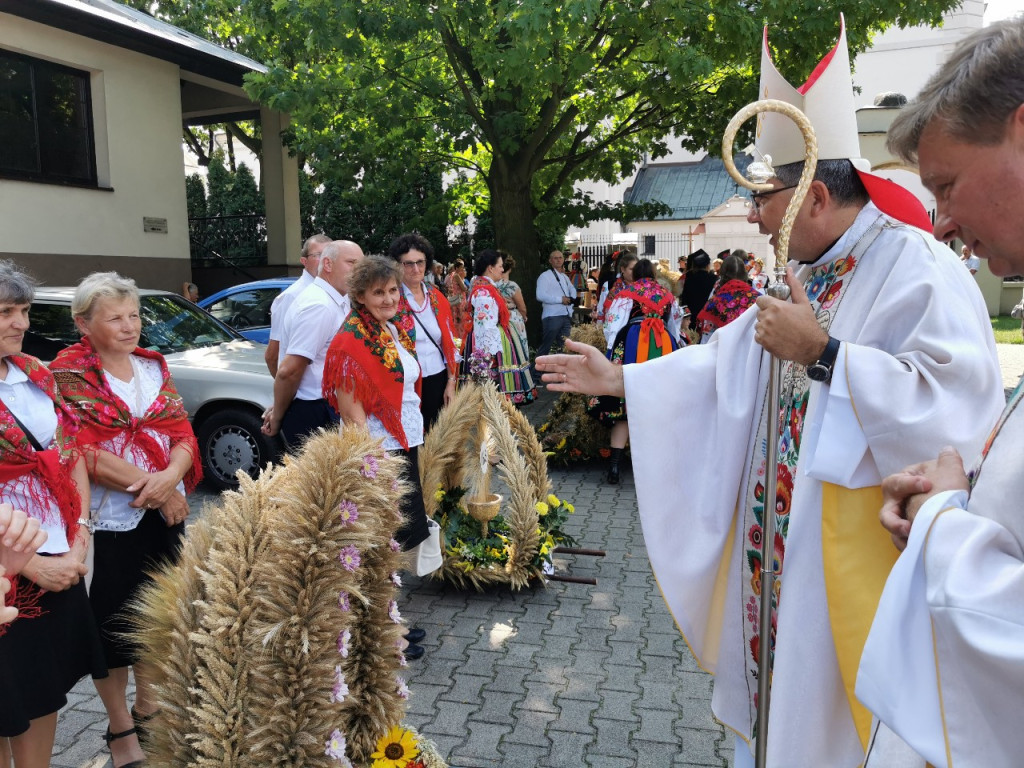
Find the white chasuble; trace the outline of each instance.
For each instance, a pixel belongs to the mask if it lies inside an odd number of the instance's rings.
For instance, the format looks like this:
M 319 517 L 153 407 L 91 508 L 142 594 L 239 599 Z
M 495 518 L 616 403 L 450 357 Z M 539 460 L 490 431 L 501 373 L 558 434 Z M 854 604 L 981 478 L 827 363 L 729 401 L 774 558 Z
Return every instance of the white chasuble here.
M 988 315 L 976 286 L 950 250 L 916 229 L 896 223 L 868 203 L 842 238 L 816 263 L 796 270 L 830 334 L 843 342 L 830 386 L 806 381 L 802 366 L 788 365 L 792 395 L 805 392 L 806 409 L 795 425 L 800 441 L 785 518 L 783 569 L 778 603 L 768 751 L 770 767 L 855 768 L 863 761 L 865 736 L 855 724 L 851 698 L 856 661 L 841 670 L 830 612 L 825 580 L 823 526 L 823 483 L 833 484 L 843 491 L 869 487 L 908 464 L 932 458 L 938 446 L 952 444 L 969 454 L 980 449 L 987 425 L 994 421 L 1002 403 L 1001 380 Z M 716 717 L 745 740 L 752 739 L 757 681 L 751 673 L 754 650 L 749 598 L 760 582 L 752 577 L 751 560 L 757 523 L 756 486 L 765 448 L 762 428 L 769 358 L 753 341 L 756 307 L 716 333 L 709 344 L 685 348 L 663 358 L 623 367 L 639 508 L 648 551 L 662 594 L 699 663 L 716 676 L 712 707 Z M 848 278 L 843 263 L 863 239 L 871 241 Z M 892 546 L 883 535 L 870 546 Z M 970 405 L 973 417 L 965 423 L 962 410 Z M 852 528 L 869 531 L 862 518 Z
M 972 473 L 973 489 L 939 493 L 923 505 L 914 522 L 908 545 L 891 573 L 862 659 L 856 693 L 884 722 L 936 767 L 1016 768 L 1024 763 L 1024 517 L 1021 513 L 1024 486 L 1021 458 L 1024 454 L 1024 407 L 1020 406 L 1022 391 L 1019 386 Z

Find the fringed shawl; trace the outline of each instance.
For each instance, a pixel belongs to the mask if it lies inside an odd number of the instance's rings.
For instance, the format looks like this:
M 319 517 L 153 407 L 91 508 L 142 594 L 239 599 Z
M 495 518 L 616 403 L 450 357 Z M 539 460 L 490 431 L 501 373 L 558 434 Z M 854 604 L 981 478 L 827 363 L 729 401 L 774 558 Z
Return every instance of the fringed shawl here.
M 398 348 L 387 326 L 374 318 L 364 309 L 353 309 L 331 343 L 326 356 L 322 390 L 331 407 L 338 411 L 337 389 L 351 392 L 367 414 L 378 418 L 386 430 L 408 451 L 408 440 L 402 425 L 401 415 L 404 385 L 404 370 Z M 415 345 L 408 333 L 396 325 L 398 339 L 404 348 L 415 358 Z M 419 394 L 421 384 L 419 379 L 415 386 Z
M 656 281 L 650 278 L 643 278 L 622 288 L 617 294 L 616 299 L 628 298 L 639 305 L 643 314 L 655 317 L 661 317 L 665 311 L 672 304 L 675 299 L 673 295 Z
M 38 359 L 27 355 L 8 355 L 6 361 L 24 372 L 30 381 L 46 394 L 54 404 L 57 415 L 57 426 L 51 446 L 42 452 L 35 450 L 7 407 L 0 402 L 0 453 L 3 457 L 0 467 L 0 482 L 6 483 L 28 474 L 35 474 L 48 492 L 48 496 L 32 499 L 34 508 L 24 512 L 47 523 L 56 522 L 47 515 L 51 502 L 56 503 L 69 542 L 74 541 L 78 528 L 78 520 L 83 512 L 79 491 L 71 475 L 71 468 L 78 457 L 73 438 L 76 428 L 75 417 L 62 398 L 52 374 Z M 12 587 L 6 598 L 8 604 L 18 608 L 20 618 L 30 618 L 39 615 L 38 602 L 42 589 L 28 581 L 11 575 L 10 579 Z M 4 626 L 0 625 L 0 635 Z
M 730 280 L 717 288 L 697 317 L 698 325 L 704 332 L 720 328 L 736 319 L 748 308 L 754 304 L 759 294 L 746 282 L 741 280 Z
M 142 450 L 153 467 L 164 469 L 169 465 L 170 451 L 145 430 L 152 430 L 168 437 L 171 449 L 179 445 L 186 447 L 193 464 L 184 477 L 185 490 L 190 493 L 202 478 L 202 470 L 198 446 L 181 397 L 175 387 L 165 360 L 161 354 L 139 347 L 131 354 L 158 362 L 164 379 L 158 395 L 141 418 L 133 416 L 130 407 L 113 392 L 107 383 L 101 361 L 87 337 L 83 337 L 80 342 L 61 351 L 50 366 L 64 399 L 73 410 L 81 428 L 78 437 L 79 446 L 96 446 L 120 434 L 127 434 L 131 443 Z

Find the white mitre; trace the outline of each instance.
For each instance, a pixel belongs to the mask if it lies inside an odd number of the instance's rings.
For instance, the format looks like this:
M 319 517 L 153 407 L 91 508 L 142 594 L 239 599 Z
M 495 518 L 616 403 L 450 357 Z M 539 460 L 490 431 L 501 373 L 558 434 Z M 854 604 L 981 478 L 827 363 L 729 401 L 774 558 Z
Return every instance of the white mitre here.
M 870 164 L 861 158 L 844 18 L 840 13 L 840 36 L 834 48 L 822 59 L 804 84 L 797 89 L 784 78 L 773 63 L 768 44 L 768 27 L 764 27 L 759 99 L 774 99 L 786 102 L 800 109 L 813 125 L 818 143 L 818 156 L 820 160 L 849 159 L 861 170 L 870 170 Z M 791 119 L 779 113 L 764 112 L 758 115 L 755 145 L 761 156 L 771 155 L 773 167 L 802 161 L 805 155 L 804 140 L 799 129 Z
M 836 45 L 819 63 L 804 84 L 798 88 L 791 85 L 780 73 L 773 63 L 768 45 L 768 27 L 764 28 L 759 99 L 773 99 L 786 102 L 798 108 L 806 115 L 814 129 L 818 145 L 818 160 L 850 160 L 857 171 L 873 202 L 882 210 L 900 220 L 926 230 L 931 230 L 931 221 L 921 202 L 904 188 L 871 172 L 870 162 L 861 156 L 844 16 L 840 13 L 840 33 Z M 758 114 L 755 138 L 756 153 L 770 166 L 777 167 L 805 160 L 804 140 L 799 129 L 791 119 L 779 113 L 763 112 Z M 772 172 L 759 163 L 752 163 L 749 169 L 758 170 L 766 179 Z

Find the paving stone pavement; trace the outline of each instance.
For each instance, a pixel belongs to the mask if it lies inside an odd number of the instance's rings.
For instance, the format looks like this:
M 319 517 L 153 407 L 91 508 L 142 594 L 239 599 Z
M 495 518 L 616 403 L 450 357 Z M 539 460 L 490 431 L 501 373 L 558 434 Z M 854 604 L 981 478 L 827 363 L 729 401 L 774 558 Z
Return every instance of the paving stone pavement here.
M 411 691 L 406 720 L 436 742 L 454 768 L 562 768 L 571 764 L 596 768 L 732 766 L 732 738 L 710 714 L 711 678 L 698 668 L 666 609 L 652 575 L 639 526 L 632 474 L 627 470 L 619 487 L 605 485 L 600 466 L 550 470 L 555 494 L 577 506 L 568 528 L 581 546 L 606 550 L 606 557 L 558 556 L 559 570 L 598 579 L 596 587 L 558 582 L 515 593 L 495 588 L 482 593 L 460 591 L 429 580 L 406 576 L 401 607 L 406 620 L 427 630 L 425 657 L 410 663 L 408 679 Z M 61 712 L 51 765 L 60 768 L 106 768 L 112 765 L 101 743 L 107 719 L 90 680 L 84 680 L 70 693 L 68 706 Z M 1005 387 L 1012 390 L 1024 369 L 1024 345 L 998 345 Z M 190 501 L 196 513 L 217 495 L 201 489 Z M 542 415 L 553 398 L 547 395 L 527 411 L 533 420 Z

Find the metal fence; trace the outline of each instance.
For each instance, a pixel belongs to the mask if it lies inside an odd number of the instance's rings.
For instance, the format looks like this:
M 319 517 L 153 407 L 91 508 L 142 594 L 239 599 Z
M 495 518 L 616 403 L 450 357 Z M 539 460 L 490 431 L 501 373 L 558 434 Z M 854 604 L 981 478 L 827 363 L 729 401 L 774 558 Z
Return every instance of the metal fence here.
M 607 256 L 617 250 L 635 250 L 639 258 L 647 258 L 653 261 L 666 260 L 672 269 L 676 268 L 679 258 L 686 256 L 694 250 L 691 246 L 693 237 L 687 233 L 669 232 L 658 232 L 654 233 L 637 233 L 637 243 L 623 243 L 620 236 L 584 236 L 575 249 L 580 253 L 588 269 L 599 267 Z
M 192 266 L 201 268 L 226 266 L 245 267 L 263 266 L 267 264 L 267 240 L 266 219 L 265 215 L 234 215 L 226 216 L 189 218 L 190 251 Z

